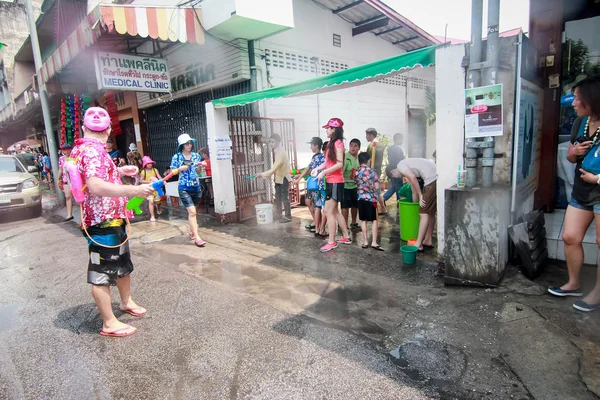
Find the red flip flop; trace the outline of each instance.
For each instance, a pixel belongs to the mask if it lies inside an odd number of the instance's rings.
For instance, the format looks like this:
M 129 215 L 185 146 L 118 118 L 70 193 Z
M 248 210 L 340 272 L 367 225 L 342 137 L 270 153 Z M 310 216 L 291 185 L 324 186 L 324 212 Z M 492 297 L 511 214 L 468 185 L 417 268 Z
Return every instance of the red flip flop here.
M 201 239 L 200 239 L 196 241 L 195 240 L 195 245 L 198 247 L 203 247 L 205 246 L 207 242 Z
M 122 312 L 127 313 L 135 317 L 141 317 L 147 314 L 147 310 L 140 312 L 136 311 L 142 309 L 142 307 L 136 307 L 138 308 L 121 309 Z
M 123 337 L 130 336 L 136 333 L 137 332 L 137 328 L 135 328 L 129 325 L 125 326 L 125 327 L 118 329 L 114 331 L 105 331 L 104 329 L 100 331 L 100 335 L 106 336 L 117 337 Z M 132 328 L 134 329 L 132 330 L 128 330 Z

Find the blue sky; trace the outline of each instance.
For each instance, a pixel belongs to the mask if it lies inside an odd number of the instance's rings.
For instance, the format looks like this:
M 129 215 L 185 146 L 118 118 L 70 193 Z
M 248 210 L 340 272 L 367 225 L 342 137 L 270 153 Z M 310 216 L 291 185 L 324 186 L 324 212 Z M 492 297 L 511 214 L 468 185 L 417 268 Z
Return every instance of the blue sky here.
M 387 4 L 428 32 L 434 35 L 444 36 L 444 29 L 447 22 L 448 25 L 448 37 L 470 40 L 470 26 L 471 0 L 382 0 Z M 524 31 L 528 31 L 529 5 L 529 0 L 501 0 L 500 30 L 504 31 L 519 27 L 522 27 Z M 487 26 L 487 0 L 484 0 L 484 32 Z

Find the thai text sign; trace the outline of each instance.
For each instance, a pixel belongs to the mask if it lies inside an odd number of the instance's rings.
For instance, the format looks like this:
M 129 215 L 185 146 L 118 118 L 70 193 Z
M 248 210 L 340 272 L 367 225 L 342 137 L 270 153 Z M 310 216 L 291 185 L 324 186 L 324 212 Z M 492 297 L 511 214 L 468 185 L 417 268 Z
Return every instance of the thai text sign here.
M 113 53 L 97 52 L 94 58 L 97 81 L 99 89 L 111 89 L 125 91 L 148 92 L 156 92 L 169 93 L 171 90 L 171 82 L 166 59 L 143 57 L 124 54 Z
M 471 138 L 497 136 L 503 135 L 503 109 L 502 84 L 485 86 L 473 88 L 469 88 L 465 90 L 465 138 Z

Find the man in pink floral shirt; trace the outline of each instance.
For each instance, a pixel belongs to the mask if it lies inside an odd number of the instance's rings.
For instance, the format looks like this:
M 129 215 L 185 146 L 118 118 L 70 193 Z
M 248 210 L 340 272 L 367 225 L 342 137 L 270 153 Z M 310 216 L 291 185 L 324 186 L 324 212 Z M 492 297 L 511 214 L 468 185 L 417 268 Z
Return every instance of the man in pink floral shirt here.
M 133 335 L 137 329 L 121 322 L 113 314 L 111 301 L 110 286 L 117 286 L 120 296 L 120 310 L 137 317 L 143 317 L 147 311 L 135 303 L 131 298 L 130 275 L 133 270 L 128 243 L 124 243 L 127 237 L 128 213 L 126 206 L 129 197 L 137 196 L 144 198 L 153 193 L 153 188 L 149 185 L 130 186 L 121 184 L 121 175 L 134 176 L 139 172 L 136 166 L 117 167 L 106 152 L 105 144 L 110 134 L 110 119 L 106 110 L 98 107 L 91 107 L 86 112 L 84 119 L 84 138 L 76 141 L 70 157 L 75 159 L 77 168 L 85 185 L 83 190 L 84 198 L 82 205 L 84 235 L 88 240 L 89 252 L 88 283 L 92 284 L 92 294 L 103 321 L 101 335 L 119 337 Z

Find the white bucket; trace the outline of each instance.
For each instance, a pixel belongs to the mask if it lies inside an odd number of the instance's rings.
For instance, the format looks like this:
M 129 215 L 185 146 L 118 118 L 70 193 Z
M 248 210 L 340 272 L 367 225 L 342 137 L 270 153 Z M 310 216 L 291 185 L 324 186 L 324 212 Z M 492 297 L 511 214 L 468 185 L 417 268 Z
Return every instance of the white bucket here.
M 257 223 L 260 224 L 269 224 L 273 222 L 273 205 L 271 204 L 259 204 L 255 206 L 256 212 Z

